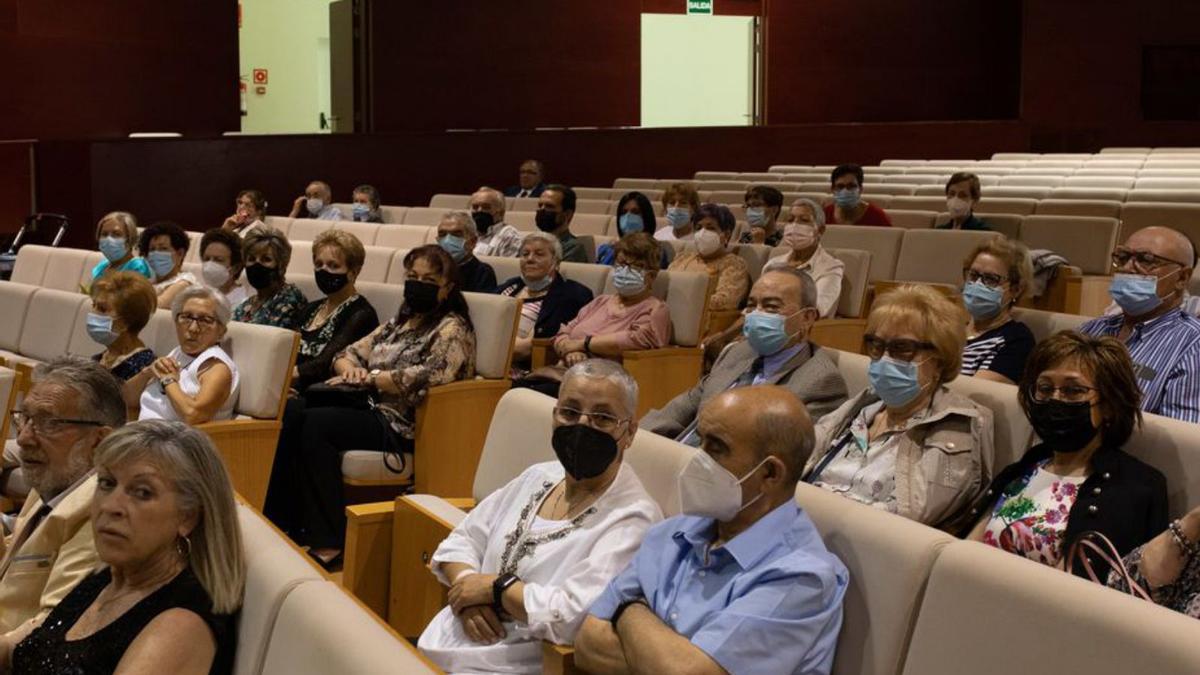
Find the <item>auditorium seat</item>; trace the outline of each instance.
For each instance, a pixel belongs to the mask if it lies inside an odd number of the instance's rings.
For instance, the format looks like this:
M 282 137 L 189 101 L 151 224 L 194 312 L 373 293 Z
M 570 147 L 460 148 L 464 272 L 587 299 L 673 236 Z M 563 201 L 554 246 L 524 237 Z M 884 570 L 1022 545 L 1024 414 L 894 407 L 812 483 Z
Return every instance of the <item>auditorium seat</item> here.
M 1127 192 L 1125 202 L 1169 202 L 1200 203 L 1200 189 L 1151 189 L 1135 188 Z
M 750 187 L 750 181 L 734 179 L 732 180 L 706 180 L 700 182 L 698 189 L 714 191 L 738 191 L 744 193 L 744 191 Z
M 293 219 L 289 217 L 279 216 L 272 216 L 268 215 L 263 217 L 263 223 L 267 226 L 278 230 L 286 236 L 289 235 L 291 226 L 295 220 L 304 220 L 302 219 Z
M 917 187 L 915 184 L 890 184 L 883 182 L 873 182 L 869 184 L 869 191 L 877 195 L 882 194 L 898 196 L 907 196 L 915 194 Z
M 288 240 L 292 247 L 292 253 L 286 270 L 286 274 L 312 275 L 314 271 L 314 266 L 312 258 L 312 244 L 311 240 Z
M 916 174 L 907 171 L 905 174 L 897 175 L 887 175 L 883 176 L 880 182 L 884 184 L 914 185 L 944 185 L 950 174 L 944 172 L 940 172 L 934 175 Z M 864 180 L 863 190 L 869 190 L 874 182 L 869 183 Z
M 1000 233 L 1011 239 L 1019 239 L 1021 226 L 1024 216 L 1008 213 L 975 212 L 974 215 L 985 223 L 992 231 Z M 936 219 L 937 224 L 947 223 L 952 219 L 948 212 L 939 213 Z
M 422 225 L 436 227 L 442 220 L 449 209 L 441 208 L 419 207 L 410 207 L 405 212 L 403 216 L 403 224 L 408 225 Z
M 783 180 L 784 172 L 740 172 L 735 175 L 733 180 L 742 180 L 760 184 L 767 184 Z
M 996 237 L 998 233 L 990 232 L 955 230 L 905 230 L 893 279 L 900 282 L 916 282 L 946 284 L 956 287 L 962 284 L 962 262 L 969 252 L 982 243 Z
M 330 229 L 336 229 L 344 231 L 354 235 L 365 246 L 370 246 L 375 244 L 379 231 L 389 226 L 381 226 L 380 224 L 372 223 L 349 221 L 340 221 L 332 224 Z
M 0 366 L 0 405 L 5 406 L 0 412 L 0 444 L 10 438 L 11 417 L 10 412 L 15 409 L 21 387 L 19 380 L 21 376 L 14 369 Z
M 369 245 L 365 247 L 365 259 L 363 267 L 358 276 L 358 281 L 383 283 L 387 280 L 392 260 L 397 249 L 390 247 Z
M 893 200 L 904 196 L 905 195 L 896 196 L 888 194 L 870 192 L 868 191 L 861 194 L 861 199 L 866 202 L 874 205 L 886 210 L 890 208 Z M 827 202 L 831 200 L 832 196 L 826 195 L 824 199 L 819 202 L 823 205 Z
M 16 352 L 0 351 L 0 356 L 18 365 L 31 366 L 51 360 L 66 353 L 80 308 L 85 302 L 89 302 L 88 297 L 77 292 L 40 288 L 32 294 L 21 330 Z
M 1140 172 L 1140 164 L 1133 166 L 1118 166 L 1102 165 L 1094 163 L 1086 163 L 1083 168 L 1077 169 L 1072 176 L 1077 177 L 1104 177 L 1135 178 Z
M 416 248 L 428 243 L 436 243 L 436 226 L 397 225 L 381 227 L 375 239 L 375 245 L 399 249 L 409 249 Z
M 510 212 L 535 212 L 538 207 L 539 198 L 533 197 L 508 197 L 506 200 L 506 210 Z
M 994 475 L 1024 455 L 1034 438 L 1034 431 L 1019 404 L 1017 387 L 1013 384 L 1002 383 L 971 376 L 960 375 L 948 384 L 950 390 L 971 399 L 980 406 L 992 411 L 994 434 L 993 440 L 994 456 L 990 474 Z
M 1026 324 L 1030 329 L 1036 341 L 1040 342 L 1053 335 L 1064 330 L 1074 330 L 1091 318 L 1079 315 L 1045 311 L 1021 307 L 1015 307 L 1012 311 L 1013 318 Z
M 710 195 L 707 201 L 718 204 L 742 206 L 744 202 L 744 190 L 713 190 Z M 785 209 L 787 205 L 785 201 Z
M 822 239 L 822 244 L 828 248 L 864 250 L 871 254 L 868 278 L 870 282 L 895 279 L 896 265 L 905 231 L 901 228 L 862 226 L 828 225 Z
M 91 252 L 83 249 L 65 248 L 51 248 L 48 253 L 44 272 L 40 287 L 78 293 L 82 290 L 79 281 L 83 273 L 83 265 Z
M 944 206 L 945 198 L 945 184 L 925 184 L 917 186 L 912 195 L 918 197 L 931 197 L 940 198 Z
M 694 182 L 699 182 L 709 180 L 733 180 L 737 178 L 738 172 L 716 171 L 696 171 L 693 175 Z M 776 167 L 772 167 L 774 170 Z
M 5 317 L 0 323 L 0 359 L 19 354 L 21 336 L 32 299 L 38 290 L 38 286 L 16 282 L 0 282 L 0 316 Z
M 1164 226 L 1176 229 L 1188 236 L 1194 242 L 1200 242 L 1200 200 L 1195 203 L 1128 202 L 1122 205 L 1120 216 L 1122 223 L 1119 241 L 1123 242 L 1134 232 L 1147 226 Z
M 980 200 L 976 207 L 976 212 L 997 214 L 1004 213 L 1019 215 L 1029 215 L 1034 213 L 1038 200 L 1046 197 L 1034 197 L 1005 196 L 1000 194 L 993 195 L 990 189 Z M 1015 188 L 1021 191 L 1025 188 Z M 1036 190 L 1038 188 L 1029 188 Z
M 1131 177 L 1107 176 L 1067 176 L 1064 187 L 1079 187 L 1129 189 L 1133 187 L 1134 179 Z
M 1078 216 L 1032 215 L 1025 218 L 1021 227 L 1021 240 L 1031 249 L 1043 249 L 1053 251 L 1067 258 L 1070 263 L 1090 275 L 1105 275 L 1111 272 L 1111 253 L 1115 247 L 1120 223 L 1116 218 Z
M 1169 178 L 1143 177 L 1137 179 L 1134 187 L 1137 189 L 1163 189 L 1200 190 L 1200 178 L 1195 177 L 1187 178 Z M 1200 165 L 1197 166 L 1198 170 L 1200 170 Z
M 862 316 L 869 284 L 869 277 L 872 255 L 869 251 L 843 248 L 826 248 L 827 252 L 843 262 L 844 268 L 842 287 L 836 312 L 837 316 L 848 318 L 858 318 Z
M 1065 184 L 1065 178 L 1061 176 L 1038 174 L 1013 174 L 1015 175 L 1005 176 L 1000 179 L 999 187 L 1038 187 L 1049 188 L 1060 187 Z
M 200 256 L 199 246 L 203 233 L 188 230 L 186 233 L 189 239 L 189 245 L 187 253 L 184 259 L 187 262 L 200 262 Z
M 585 199 L 577 199 L 575 212 L 577 215 L 582 214 L 592 214 L 611 215 L 615 209 L 616 205 L 614 201 L 607 200 Z
M 1033 200 L 1044 199 L 1050 196 L 1053 188 L 1049 186 L 1021 185 L 1003 184 L 1005 180 L 1011 177 L 1002 177 L 1000 185 L 987 188 L 985 199 L 989 198 L 998 197 L 1028 199 Z
M 736 244 L 731 248 L 735 254 L 742 258 L 746 265 L 751 284 L 757 281 L 766 263 L 773 254 L 772 248 L 761 244 Z
M 92 271 L 104 258 L 103 254 L 98 251 L 89 251 L 84 258 L 81 270 L 81 274 L 77 288 L 82 291 L 89 292 L 93 281 Z
M 12 282 L 36 286 L 41 286 L 50 255 L 54 249 L 52 247 L 32 244 L 28 244 L 21 247 L 18 252 L 10 279 Z
M 1137 178 L 1200 178 L 1200 167 L 1194 168 L 1188 168 L 1152 166 L 1138 169 L 1136 173 Z
M 1117 156 L 1129 155 L 1138 156 L 1144 156 L 1150 153 L 1151 148 L 1147 147 L 1122 147 L 1114 146 L 1102 148 L 1099 152 L 1099 155 L 1106 156 L 1112 155 Z
M 945 210 L 947 201 L 943 193 L 944 188 L 939 188 L 935 186 L 922 186 L 933 188 L 938 191 L 932 195 L 898 196 L 894 196 L 889 205 L 890 209 L 917 211 L 928 211 L 939 212 Z
M 887 211 L 889 217 L 893 226 L 908 229 L 925 229 L 932 228 L 937 217 L 937 211 L 917 210 L 903 210 L 892 208 Z
M 343 220 L 353 220 L 353 205 L 348 203 L 335 203 L 331 205 L 337 208 L 342 217 Z
M 431 208 L 439 208 L 449 210 L 468 210 L 471 195 L 449 194 L 440 193 L 432 196 L 428 206 Z
M 294 243 L 300 241 L 310 242 L 314 240 L 318 234 L 333 228 L 333 222 L 329 221 L 313 219 L 298 219 L 293 222 L 287 235 L 288 239 Z
M 1144 412 L 1142 426 L 1134 432 L 1122 449 L 1159 470 L 1166 477 L 1169 505 L 1169 513 L 1172 518 L 1181 517 L 1200 503 L 1200 447 L 1197 442 L 1199 432 L 1196 424 Z
M 1118 218 L 1120 214 L 1122 203 L 1118 201 L 1083 199 L 1068 199 L 1053 198 L 1039 201 L 1035 211 L 1036 215 L 1058 215 Z
M 404 217 L 409 207 L 401 206 L 395 206 L 381 205 L 380 210 L 381 218 L 384 224 L 400 224 L 404 222 Z
M 610 201 L 614 198 L 613 192 L 611 188 L 581 187 L 573 187 L 578 200 L 586 199 Z
M 516 212 L 508 211 L 505 216 L 505 222 L 520 231 L 525 232 L 530 232 L 537 231 L 534 212 Z
M 571 232 L 578 236 L 583 235 L 616 235 L 617 229 L 614 216 L 601 214 L 580 213 L 576 212 L 571 221 L 570 228 Z

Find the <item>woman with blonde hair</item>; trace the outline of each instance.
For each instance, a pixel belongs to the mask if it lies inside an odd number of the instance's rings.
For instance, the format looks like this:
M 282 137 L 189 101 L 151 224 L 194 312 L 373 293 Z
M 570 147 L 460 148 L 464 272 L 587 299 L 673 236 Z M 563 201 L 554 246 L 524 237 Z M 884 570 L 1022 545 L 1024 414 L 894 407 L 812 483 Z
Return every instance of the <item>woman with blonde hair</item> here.
M 116 271 L 131 271 L 140 274 L 148 279 L 152 278 L 152 272 L 145 258 L 133 255 L 138 239 L 137 222 L 133 214 L 122 211 L 114 211 L 103 216 L 97 224 L 96 237 L 98 248 L 105 258 L 92 269 L 91 275 L 93 280 Z
M 1012 318 L 1011 310 L 1029 288 L 1032 277 L 1032 266 L 1028 249 L 1022 243 L 999 236 L 977 246 L 964 261 L 962 299 L 970 318 L 967 324 L 967 340 L 964 350 L 961 374 L 1011 384 L 1018 382 L 1035 343 L 1034 335 L 1025 324 Z

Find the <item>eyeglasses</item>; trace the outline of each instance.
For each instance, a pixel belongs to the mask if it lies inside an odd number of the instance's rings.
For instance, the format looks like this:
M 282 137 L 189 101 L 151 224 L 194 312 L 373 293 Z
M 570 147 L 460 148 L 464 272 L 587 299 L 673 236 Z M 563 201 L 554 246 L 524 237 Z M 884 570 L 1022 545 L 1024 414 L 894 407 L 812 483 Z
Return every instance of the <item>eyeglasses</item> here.
M 1187 264 L 1144 251 L 1134 251 L 1123 248 L 1118 248 L 1111 255 L 1113 269 L 1125 268 L 1132 260 L 1135 269 L 1145 272 L 1153 271 L 1165 265 L 1172 264 L 1187 268 Z
M 998 288 L 1010 279 L 1006 277 L 990 273 L 978 272 L 969 268 L 964 268 L 963 273 L 964 280 L 967 282 L 980 282 L 989 287 L 994 288 Z
M 625 420 L 614 415 L 600 412 L 586 412 L 566 406 L 556 406 L 554 410 L 554 418 L 558 423 L 566 425 L 578 424 L 585 416 L 589 421 L 591 427 L 604 432 L 611 432 Z
M 1057 387 L 1047 382 L 1037 382 L 1032 391 L 1034 401 L 1043 402 L 1056 398 L 1065 402 L 1073 403 L 1085 401 L 1091 392 L 1096 391 L 1095 388 L 1082 385 L 1072 384 Z
M 929 342 L 901 338 L 889 340 L 884 340 L 868 333 L 863 339 L 865 351 L 872 360 L 878 360 L 886 354 L 895 359 L 902 361 L 912 361 L 921 350 L 933 350 L 936 346 Z
M 46 415 L 31 415 L 19 410 L 12 410 L 11 415 L 15 429 L 19 431 L 28 424 L 32 424 L 34 433 L 41 435 L 53 435 L 59 433 L 67 426 L 75 425 L 80 426 L 104 426 L 104 423 L 93 420 L 87 420 L 51 417 Z
M 202 329 L 207 329 L 213 327 L 217 322 L 216 318 L 209 316 L 202 316 L 182 313 L 176 316 L 175 320 L 178 325 L 182 327 L 186 327 L 190 324 L 195 324 Z

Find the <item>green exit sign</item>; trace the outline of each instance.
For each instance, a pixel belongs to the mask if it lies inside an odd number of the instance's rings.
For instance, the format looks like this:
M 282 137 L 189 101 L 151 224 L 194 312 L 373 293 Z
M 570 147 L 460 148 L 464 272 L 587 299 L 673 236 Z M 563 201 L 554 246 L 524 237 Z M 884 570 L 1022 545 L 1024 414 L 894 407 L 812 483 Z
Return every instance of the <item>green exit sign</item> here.
M 687 4 L 687 14 L 708 15 L 713 15 L 713 0 L 686 0 Z

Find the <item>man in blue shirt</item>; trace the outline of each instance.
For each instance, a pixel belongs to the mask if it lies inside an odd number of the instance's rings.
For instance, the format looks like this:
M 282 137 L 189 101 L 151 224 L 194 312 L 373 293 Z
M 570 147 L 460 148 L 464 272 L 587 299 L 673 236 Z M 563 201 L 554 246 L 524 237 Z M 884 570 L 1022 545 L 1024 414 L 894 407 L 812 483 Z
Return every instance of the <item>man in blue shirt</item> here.
M 615 578 L 593 605 L 576 640 L 576 664 L 589 672 L 818 674 L 830 673 L 842 620 L 842 600 L 848 584 L 848 570 L 825 547 L 812 521 L 794 502 L 795 485 L 814 444 L 813 426 L 803 404 L 790 391 L 774 385 L 731 388 L 702 407 L 698 428 L 703 446 L 680 475 L 681 514 L 650 529 L 632 563 Z

